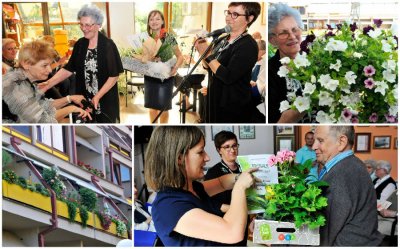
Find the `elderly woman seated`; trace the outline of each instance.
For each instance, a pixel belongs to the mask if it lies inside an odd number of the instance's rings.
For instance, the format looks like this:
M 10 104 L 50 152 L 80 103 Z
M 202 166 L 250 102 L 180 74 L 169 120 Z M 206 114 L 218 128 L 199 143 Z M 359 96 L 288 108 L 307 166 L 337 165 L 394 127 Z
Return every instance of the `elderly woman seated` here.
M 373 182 L 374 183 L 377 197 L 377 199 L 383 201 L 387 200 L 390 195 L 397 189 L 396 183 L 392 177 L 390 176 L 391 166 L 390 162 L 382 160 L 378 160 L 380 161 L 377 161 L 377 165 L 375 173 L 377 177 Z
M 376 160 L 370 159 L 366 159 L 368 160 L 364 160 L 364 163 L 367 170 L 370 175 L 372 181 L 373 181 L 378 177 L 375 175 L 376 165 Z
M 51 70 L 50 66 L 55 56 L 54 49 L 46 42 L 40 40 L 31 42 L 25 44 L 21 49 L 18 56 L 19 66 L 14 70 L 4 75 L 2 88 L 3 106 L 3 123 L 17 122 L 22 123 L 51 123 L 66 122 L 65 117 L 71 113 L 78 113 L 80 117 L 92 119 L 89 112 L 81 109 L 82 105 L 81 101 L 85 98 L 81 95 L 73 95 L 54 100 L 45 98 L 42 92 L 38 90 L 34 82 L 47 79 Z M 81 107 L 68 105 L 73 102 Z

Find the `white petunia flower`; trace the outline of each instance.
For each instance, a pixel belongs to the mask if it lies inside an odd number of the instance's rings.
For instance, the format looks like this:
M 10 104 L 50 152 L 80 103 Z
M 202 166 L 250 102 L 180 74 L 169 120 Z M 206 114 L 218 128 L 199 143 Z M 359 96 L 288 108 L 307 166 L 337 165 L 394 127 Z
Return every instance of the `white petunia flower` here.
M 279 69 L 278 73 L 277 73 L 279 76 L 283 78 L 284 77 L 286 77 L 289 72 L 289 71 L 286 66 L 281 66 Z
M 333 115 L 334 114 L 329 115 L 323 111 L 318 111 L 317 113 L 316 120 L 317 122 L 322 123 L 335 123 L 335 119 Z
M 331 78 L 329 74 L 323 74 L 319 77 L 318 82 L 322 83 L 321 84 L 321 85 L 325 85 L 329 83 L 328 82 L 332 79 Z
M 398 113 L 398 107 L 396 102 L 396 105 L 390 106 L 389 111 L 389 115 L 396 116 Z
M 363 57 L 362 53 L 354 52 L 353 55 L 353 57 L 358 58 L 359 58 Z
M 345 78 L 349 85 L 350 84 L 354 84 L 356 83 L 355 80 L 357 77 L 353 71 L 348 71 L 347 73 L 346 71 Z
M 288 92 L 287 94 L 287 98 L 289 101 L 293 101 L 296 97 L 296 93 L 292 91 L 293 92 Z
M 291 107 L 288 101 L 284 100 L 286 101 L 282 101 L 280 104 L 280 108 L 279 109 L 281 113 L 291 108 Z
M 333 51 L 344 51 L 346 50 L 348 46 L 347 43 L 339 40 L 335 40 L 334 38 L 330 38 L 329 41 L 324 49 L 325 50 L 330 52 L 331 53 Z
M 319 94 L 318 99 L 319 97 L 319 106 L 331 106 L 334 100 L 331 96 L 330 93 L 329 93 L 325 91 L 321 91 Z
M 384 70 L 383 73 L 382 73 L 385 80 L 392 83 L 395 83 L 396 79 L 396 75 L 391 72 L 392 71 Z
M 331 79 L 324 87 L 329 90 L 334 91 L 336 90 L 339 84 L 339 81 L 337 80 Z
M 398 85 L 396 84 L 393 89 L 393 94 L 395 99 L 398 100 Z
M 388 53 L 392 52 L 392 48 L 391 44 L 390 44 L 385 40 L 383 40 L 381 41 L 382 45 L 382 50 L 385 52 L 390 52 Z
M 388 60 L 384 62 L 383 61 L 382 66 L 383 68 L 394 71 L 396 68 L 396 64 L 397 64 L 395 60 Z
M 371 29 L 368 33 L 368 35 L 372 38 L 376 39 L 382 32 L 382 31 L 381 29 L 377 29 L 373 30 Z
M 345 93 L 348 94 L 350 93 L 350 87 L 351 89 L 350 85 L 347 84 L 347 85 L 342 86 L 340 90 Z
M 388 86 L 386 82 L 382 81 L 376 81 L 375 83 L 376 89 L 375 87 L 375 92 L 380 92 L 384 97 L 386 93 L 386 91 L 388 88 Z
M 304 88 L 303 93 L 306 94 L 311 94 L 315 91 L 316 87 L 316 85 L 308 82 L 306 82 Z
M 330 64 L 330 67 L 328 68 L 336 70 L 338 72 L 339 72 L 342 65 L 340 60 L 338 59 L 337 59 L 335 64 Z
M 297 54 L 294 60 L 293 60 L 295 64 L 296 67 L 298 68 L 302 67 L 306 67 L 310 65 L 311 65 L 308 59 L 307 58 L 307 54 L 305 53 L 300 53 L 298 54 Z
M 299 112 L 302 112 L 309 109 L 310 107 L 310 98 L 308 97 L 303 97 L 299 96 L 301 97 L 297 97 L 293 104 Z
M 291 60 L 289 57 L 285 57 L 281 59 L 280 60 L 281 64 L 289 64 Z

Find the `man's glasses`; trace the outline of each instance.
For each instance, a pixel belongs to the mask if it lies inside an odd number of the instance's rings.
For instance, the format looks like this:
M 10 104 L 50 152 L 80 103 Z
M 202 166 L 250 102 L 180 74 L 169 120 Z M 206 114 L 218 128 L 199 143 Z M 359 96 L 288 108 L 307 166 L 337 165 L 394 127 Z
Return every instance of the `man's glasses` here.
M 225 16 L 229 16 L 230 15 L 232 19 L 236 19 L 240 16 L 249 16 L 245 14 L 240 14 L 236 12 L 231 12 L 228 10 L 224 10 L 224 12 Z
M 301 34 L 302 31 L 303 30 L 297 27 L 296 27 L 291 30 L 291 32 L 291 33 L 288 30 L 284 30 L 283 32 L 276 34 L 272 34 L 274 35 L 278 37 L 278 38 L 282 40 L 287 39 L 290 35 L 292 32 L 292 34 L 296 36 L 300 34 Z
M 231 145 L 227 145 L 220 148 L 222 148 L 227 151 L 231 150 L 229 149 L 237 150 L 239 148 L 239 144 L 232 144 L 234 145 L 229 146 Z
M 92 27 L 96 24 L 95 23 L 89 24 L 85 24 L 79 23 L 80 28 L 84 28 L 87 29 Z

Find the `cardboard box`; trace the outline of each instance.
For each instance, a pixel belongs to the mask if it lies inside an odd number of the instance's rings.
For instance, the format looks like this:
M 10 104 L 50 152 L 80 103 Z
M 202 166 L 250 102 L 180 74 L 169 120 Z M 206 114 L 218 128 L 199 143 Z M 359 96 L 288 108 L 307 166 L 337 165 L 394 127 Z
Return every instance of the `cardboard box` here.
M 303 226 L 298 229 L 295 227 L 294 223 L 286 222 L 282 222 L 266 220 L 255 220 L 255 224 L 253 238 L 253 242 L 261 244 L 281 244 L 304 245 L 309 245 L 318 246 L 320 242 L 319 228 L 312 230 L 307 227 L 309 226 Z

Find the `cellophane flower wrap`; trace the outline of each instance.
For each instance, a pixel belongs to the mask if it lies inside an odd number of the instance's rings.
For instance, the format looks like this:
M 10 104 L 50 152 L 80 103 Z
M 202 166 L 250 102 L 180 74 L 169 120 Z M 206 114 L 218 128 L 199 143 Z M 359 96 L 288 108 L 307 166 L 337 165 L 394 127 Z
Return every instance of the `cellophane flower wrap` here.
M 166 33 L 165 30 L 161 30 L 160 37 L 150 36 L 146 31 L 139 34 L 128 36 L 128 40 L 132 47 L 133 48 L 125 49 L 121 52 L 121 58 L 124 68 L 134 72 L 163 80 L 170 77 L 171 68 L 175 65 L 177 59 L 173 57 L 174 53 L 173 49 L 174 45 L 172 41 L 176 41 L 172 35 Z M 160 58 L 159 62 L 151 61 L 156 57 Z M 164 42 L 160 41 L 164 38 Z
M 293 222 L 297 228 L 306 225 L 312 229 L 325 225 L 326 219 L 322 211 L 328 206 L 327 198 L 322 195 L 322 188 L 328 186 L 326 182 L 316 179 L 312 179 L 308 173 L 313 165 L 312 160 L 308 160 L 303 164 L 294 164 L 295 152 L 287 150 L 283 150 L 271 156 L 268 162 L 269 167 L 277 166 L 279 174 L 279 184 L 266 185 L 266 194 L 264 199 L 252 199 L 251 201 L 256 202 L 265 209 L 264 219 L 286 222 Z
M 281 59 L 282 66 L 277 74 L 282 77 L 287 77 L 300 81 L 303 88 L 302 96 L 297 96 L 293 93 L 289 93 L 288 101 L 281 101 L 280 106 L 281 113 L 288 109 L 295 109 L 301 112 L 307 112 L 309 116 L 314 111 L 315 120 L 320 123 L 396 123 L 398 118 L 398 96 L 397 92 L 398 76 L 398 42 L 391 30 L 385 30 L 380 28 L 382 21 L 374 19 L 374 24 L 359 30 L 355 23 L 338 24 L 335 30 L 328 25 L 328 29 L 324 36 L 317 37 L 313 34 L 309 35 L 301 45 L 302 51 L 293 60 L 286 57 Z

